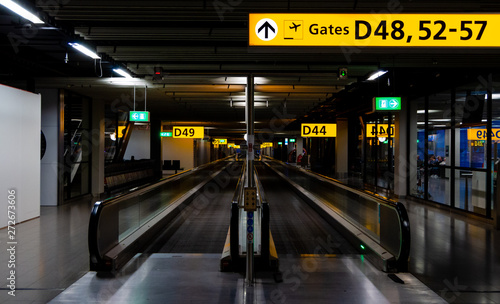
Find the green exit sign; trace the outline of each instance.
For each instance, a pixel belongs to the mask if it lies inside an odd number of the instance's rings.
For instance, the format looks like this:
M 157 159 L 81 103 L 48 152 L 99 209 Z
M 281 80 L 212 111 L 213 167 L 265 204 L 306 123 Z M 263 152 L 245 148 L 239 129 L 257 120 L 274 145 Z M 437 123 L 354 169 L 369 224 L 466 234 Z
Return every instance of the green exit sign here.
M 172 137 L 173 135 L 173 133 L 171 132 L 161 132 L 160 135 L 160 137 Z
M 149 112 L 145 111 L 130 111 L 130 115 L 129 117 L 131 122 L 149 122 Z
M 292 138 L 288 141 L 290 141 L 290 143 L 292 143 L 296 142 L 296 139 Z
M 373 100 L 374 107 L 373 111 L 390 111 L 401 110 L 401 97 L 375 97 Z

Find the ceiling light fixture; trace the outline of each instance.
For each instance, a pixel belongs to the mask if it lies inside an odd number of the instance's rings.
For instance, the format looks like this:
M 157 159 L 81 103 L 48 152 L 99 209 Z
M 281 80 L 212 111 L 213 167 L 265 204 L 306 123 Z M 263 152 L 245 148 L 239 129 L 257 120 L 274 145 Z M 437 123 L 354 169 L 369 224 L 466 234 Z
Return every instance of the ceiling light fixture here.
M 30 21 L 35 24 L 44 24 L 44 23 L 41 19 L 18 4 L 12 1 L 8 0 L 0 0 L 0 4 L 4 6 L 20 16 Z
M 379 142 L 383 143 L 384 142 L 387 140 L 388 135 L 386 134 L 380 134 L 376 137 L 378 137 Z
M 449 122 L 452 120 L 450 119 L 444 118 L 446 119 L 429 119 L 429 122 Z
M 78 43 L 73 43 L 69 42 L 71 43 L 67 43 L 71 46 L 82 53 L 93 59 L 101 59 L 101 57 L 86 47 Z
M 123 70 L 121 69 L 113 69 L 113 71 L 122 76 L 126 78 L 133 78 L 132 76 Z
M 433 110 L 429 109 L 428 112 L 429 113 L 438 113 L 443 111 L 440 110 Z M 417 110 L 417 114 L 425 114 L 425 110 Z
M 492 93 L 491 96 L 492 94 L 492 99 L 500 99 L 500 93 Z M 485 100 L 487 100 L 488 96 L 487 98 L 487 94 L 484 95 Z
M 379 71 L 378 71 L 371 75 L 367 80 L 370 81 L 374 80 L 387 73 L 389 71 L 385 71 L 381 70 Z

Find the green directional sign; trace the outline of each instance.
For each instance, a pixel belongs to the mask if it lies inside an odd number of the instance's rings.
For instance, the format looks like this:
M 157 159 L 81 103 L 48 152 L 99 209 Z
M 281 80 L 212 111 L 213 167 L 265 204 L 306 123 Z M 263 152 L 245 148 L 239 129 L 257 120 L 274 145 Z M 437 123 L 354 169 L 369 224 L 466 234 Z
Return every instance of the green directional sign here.
M 130 121 L 137 122 L 149 122 L 149 112 L 145 111 L 130 111 Z
M 401 110 L 401 97 L 375 97 L 373 101 L 374 105 L 374 111 L 392 111 Z
M 160 135 L 160 137 L 172 137 L 173 135 L 173 133 L 171 132 L 161 132 Z

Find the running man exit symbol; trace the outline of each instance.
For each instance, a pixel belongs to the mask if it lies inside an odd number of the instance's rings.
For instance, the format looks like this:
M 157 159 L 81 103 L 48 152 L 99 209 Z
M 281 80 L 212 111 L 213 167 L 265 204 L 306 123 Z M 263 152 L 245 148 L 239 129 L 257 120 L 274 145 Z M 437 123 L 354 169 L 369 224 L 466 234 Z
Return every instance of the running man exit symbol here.
M 291 40 L 302 40 L 303 38 L 303 21 L 301 20 L 285 20 L 284 23 L 284 39 Z

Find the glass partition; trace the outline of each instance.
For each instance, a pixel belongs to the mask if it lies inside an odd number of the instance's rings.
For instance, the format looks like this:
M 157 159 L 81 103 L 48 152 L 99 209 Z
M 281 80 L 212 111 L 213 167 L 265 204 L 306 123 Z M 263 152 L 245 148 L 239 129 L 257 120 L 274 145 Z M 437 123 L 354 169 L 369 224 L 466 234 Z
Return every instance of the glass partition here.
M 64 142 L 63 163 L 61 168 L 63 173 L 64 193 L 64 199 L 67 200 L 80 196 L 88 194 L 90 190 L 91 162 L 92 142 L 90 127 L 91 127 L 91 100 L 87 98 L 66 90 L 61 90 L 61 97 L 64 104 Z
M 365 129 L 366 139 L 366 146 L 365 151 L 366 158 L 365 179 L 365 183 L 369 185 L 390 191 L 392 191 L 394 187 L 394 155 L 393 151 L 395 131 L 394 120 L 395 120 L 394 115 L 383 115 L 375 114 L 369 116 L 366 120 Z
M 482 215 L 486 215 L 486 192 L 487 186 L 486 179 L 487 159 L 486 155 L 487 133 L 487 92 L 485 87 L 479 82 L 473 82 L 467 85 L 458 87 L 456 91 L 456 109 L 455 156 L 456 154 L 455 164 L 458 168 L 455 173 L 455 207 L 468 211 L 477 213 Z
M 492 214 L 497 214 L 497 210 L 493 211 L 496 207 L 500 205 L 500 202 L 495 202 L 497 196 L 496 192 L 500 189 L 496 189 L 498 174 L 495 168 L 499 165 L 500 161 L 500 74 L 496 74 L 492 76 L 492 92 L 491 96 L 492 104 L 491 106 L 492 110 L 491 116 L 492 120 L 492 147 L 491 145 L 492 153 L 491 151 L 492 159 L 492 172 L 490 172 L 491 176 L 492 184 L 490 191 L 492 199 L 491 198 Z
M 197 187 L 201 187 L 217 172 L 229 164 L 223 161 L 217 161 L 192 170 L 179 173 L 152 185 L 138 189 L 132 192 L 96 203 L 92 211 L 89 227 L 89 250 L 91 254 L 91 268 L 96 269 L 106 268 L 105 254 L 120 243 L 129 245 L 155 224 L 148 224 L 159 220 L 158 216 L 175 202 Z
M 418 98 L 420 99 L 413 100 L 410 105 L 411 108 L 410 113 L 416 112 L 416 114 L 411 121 L 410 129 L 414 133 L 409 135 L 411 139 L 410 146 L 410 155 L 413 159 L 410 162 L 410 190 L 411 195 L 421 198 L 425 198 L 425 193 L 427 192 L 425 180 L 426 168 L 425 162 L 427 155 L 425 148 L 425 102 L 424 98 Z
M 427 186 L 427 199 L 443 204 L 451 205 L 450 196 L 450 154 L 452 117 L 451 113 L 452 103 L 452 95 L 450 91 L 445 91 L 441 93 L 430 95 L 428 99 L 427 116 L 427 136 L 425 144 L 427 149 L 426 157 L 425 159 L 427 170 L 426 172 L 428 185 Z M 425 126 L 425 120 L 423 125 Z
M 498 158 L 498 138 L 496 132 L 500 137 L 500 115 L 498 111 L 500 104 L 500 95 L 494 93 L 497 85 L 494 79 L 498 75 L 488 74 L 474 76 L 470 82 L 442 92 L 426 95 L 410 102 L 416 106 L 416 115 L 410 110 L 410 131 L 417 133 L 417 163 L 411 165 L 410 172 L 412 178 L 410 190 L 410 195 L 482 215 L 490 217 L 493 204 L 494 192 L 493 182 L 495 178 L 493 167 Z M 488 139 L 488 132 L 491 132 L 491 147 Z M 410 142 L 410 150 L 415 146 Z M 412 157 L 411 150 L 408 156 Z

